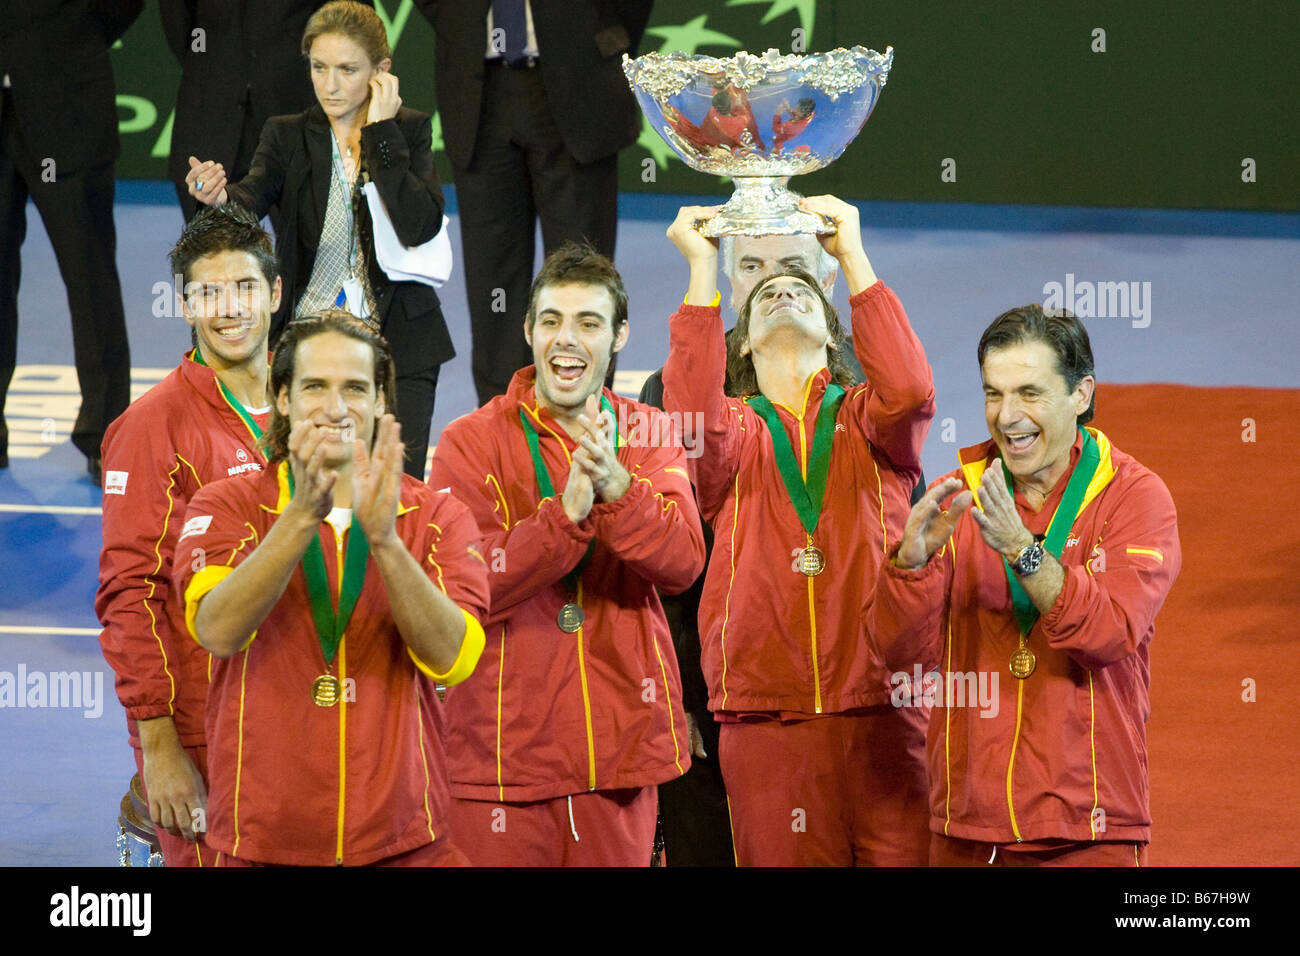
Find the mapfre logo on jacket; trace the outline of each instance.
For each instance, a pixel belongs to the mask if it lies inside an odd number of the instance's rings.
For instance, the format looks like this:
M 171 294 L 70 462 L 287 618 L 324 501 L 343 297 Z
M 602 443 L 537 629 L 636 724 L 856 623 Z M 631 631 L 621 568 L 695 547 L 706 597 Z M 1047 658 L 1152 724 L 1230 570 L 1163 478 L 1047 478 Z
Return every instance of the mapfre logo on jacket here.
M 250 459 L 248 452 L 241 447 L 236 449 L 235 456 L 237 460 L 238 464 L 228 467 L 227 472 L 228 476 L 233 476 L 252 471 L 262 471 L 263 467 L 261 463 Z

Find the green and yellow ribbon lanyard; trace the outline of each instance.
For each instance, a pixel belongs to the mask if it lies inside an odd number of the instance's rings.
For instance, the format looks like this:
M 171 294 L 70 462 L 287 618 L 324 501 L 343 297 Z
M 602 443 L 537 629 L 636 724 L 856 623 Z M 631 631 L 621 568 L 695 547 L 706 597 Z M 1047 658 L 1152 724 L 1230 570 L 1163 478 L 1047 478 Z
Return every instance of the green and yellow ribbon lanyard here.
M 777 466 L 790 499 L 806 532 L 806 546 L 800 554 L 800 571 L 808 577 L 820 574 L 826 566 L 825 554 L 813 545 L 813 535 L 818 525 L 826 487 L 836 416 L 846 391 L 832 382 L 827 387 L 821 403 L 805 480 L 786 430 L 770 400 L 761 395 L 750 399 L 749 404 L 763 419 L 772 437 Z
M 332 663 L 363 586 L 368 556 L 368 543 L 358 522 L 354 522 L 349 534 L 344 564 L 340 571 L 341 575 L 337 613 L 330 592 L 319 530 L 305 552 L 302 563 L 312 614 L 320 645 L 328 671 L 314 680 L 311 687 L 313 702 L 322 707 L 334 706 L 340 696 L 341 681 L 332 673 Z M 290 496 L 294 493 L 293 467 L 286 465 L 286 471 Z
M 1099 466 L 1100 454 L 1096 439 L 1085 429 L 1079 428 L 1082 438 L 1081 454 L 1057 508 L 1053 514 L 1043 546 L 1059 561 L 1069 533 L 1082 508 L 1085 495 Z M 1035 656 L 1026 645 L 1026 637 L 1039 617 L 1039 613 L 1007 560 L 1003 558 L 1004 570 L 1008 580 L 1015 614 L 1020 632 L 1019 646 L 1011 658 L 1011 672 L 1019 679 L 1025 679 L 1032 673 L 1036 664 Z M 1008 490 L 1014 499 L 1014 483 L 1009 470 L 1005 470 Z
M 220 392 L 249 430 L 256 441 L 260 442 L 263 436 L 263 432 L 256 420 L 226 386 L 224 382 L 214 373 Z M 194 361 L 201 366 L 208 367 L 202 356 L 200 348 L 196 346 L 194 350 Z
M 593 538 L 579 563 L 563 577 L 563 583 L 567 593 L 575 597 L 563 606 L 557 618 L 557 624 L 565 633 L 575 633 L 581 628 L 585 615 L 577 599 L 578 584 L 583 570 L 593 551 L 595 542 Z M 542 499 L 557 496 L 540 452 L 539 434 L 522 405 L 519 414 L 533 463 L 539 492 Z M 601 408 L 614 416 L 614 411 L 608 399 L 601 394 Z M 614 446 L 616 450 L 621 446 L 616 426 L 614 432 Z

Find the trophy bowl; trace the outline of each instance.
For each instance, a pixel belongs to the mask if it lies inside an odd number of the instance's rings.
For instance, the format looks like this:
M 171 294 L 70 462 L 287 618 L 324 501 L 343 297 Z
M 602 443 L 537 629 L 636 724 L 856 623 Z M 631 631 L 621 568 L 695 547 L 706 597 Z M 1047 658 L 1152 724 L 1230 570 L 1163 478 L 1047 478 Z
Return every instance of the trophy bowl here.
M 840 156 L 868 119 L 886 82 L 893 58 L 892 46 L 882 54 L 859 46 L 812 54 L 782 54 L 771 48 L 760 57 L 743 51 L 728 59 L 699 55 L 649 53 L 633 60 L 624 54 L 623 69 L 634 94 L 650 124 L 686 164 L 699 171 L 732 177 L 736 191 L 715 217 L 702 225 L 701 232 L 707 236 L 830 233 L 835 226 L 797 207 L 800 197 L 786 186 L 790 177 L 820 169 Z

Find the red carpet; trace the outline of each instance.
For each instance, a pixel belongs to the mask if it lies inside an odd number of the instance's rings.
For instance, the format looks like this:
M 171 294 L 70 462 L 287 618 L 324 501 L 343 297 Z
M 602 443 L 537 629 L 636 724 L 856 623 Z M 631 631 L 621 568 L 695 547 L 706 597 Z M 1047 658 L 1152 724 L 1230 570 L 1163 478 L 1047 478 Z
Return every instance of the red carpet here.
M 1300 865 L 1300 748 L 1296 736 L 1300 705 L 1300 497 L 1290 480 L 1300 459 L 1300 390 L 1100 385 L 1099 386 L 1096 426 L 1164 479 L 1178 508 L 1183 570 L 1157 620 L 1153 645 L 1151 718 L 1148 726 L 1153 814 L 1152 865 Z M 1245 701 L 1247 680 L 1254 683 L 1254 702 Z

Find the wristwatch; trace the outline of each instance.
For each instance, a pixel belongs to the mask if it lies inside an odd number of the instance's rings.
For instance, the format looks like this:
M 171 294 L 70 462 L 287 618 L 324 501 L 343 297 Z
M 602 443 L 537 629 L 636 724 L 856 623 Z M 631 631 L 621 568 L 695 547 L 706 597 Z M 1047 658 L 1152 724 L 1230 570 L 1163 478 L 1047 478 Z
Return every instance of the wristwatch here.
M 1045 554 L 1045 550 L 1040 540 L 1035 540 L 1033 543 L 1021 549 L 1014 560 L 1008 562 L 1010 566 L 1019 576 L 1023 577 L 1033 574 L 1041 567 Z

